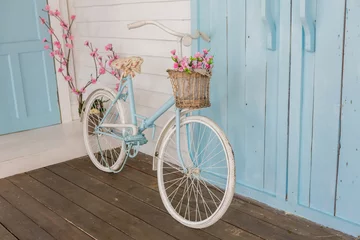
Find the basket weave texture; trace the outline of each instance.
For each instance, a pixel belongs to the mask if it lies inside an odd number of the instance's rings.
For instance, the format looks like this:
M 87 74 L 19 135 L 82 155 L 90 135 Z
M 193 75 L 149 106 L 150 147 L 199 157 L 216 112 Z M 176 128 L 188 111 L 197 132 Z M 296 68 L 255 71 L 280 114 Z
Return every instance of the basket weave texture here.
M 197 109 L 209 107 L 211 106 L 210 99 L 210 83 L 211 75 L 198 72 L 193 72 L 189 73 L 172 70 L 168 70 L 169 77 L 171 81 L 173 92 L 176 102 L 176 107 L 184 109 Z

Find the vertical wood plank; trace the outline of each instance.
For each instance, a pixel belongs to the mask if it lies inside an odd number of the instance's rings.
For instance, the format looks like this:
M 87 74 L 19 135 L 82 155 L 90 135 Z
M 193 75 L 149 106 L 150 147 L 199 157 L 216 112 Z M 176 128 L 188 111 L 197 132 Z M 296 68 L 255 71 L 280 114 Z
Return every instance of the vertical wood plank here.
M 336 199 L 336 210 L 335 215 L 348 221 L 360 224 L 360 209 L 358 205 L 360 182 L 360 138 L 359 140 L 360 132 L 359 124 L 360 116 L 360 94 L 360 73 L 359 68 L 360 50 L 359 46 L 360 38 L 360 27 L 359 23 L 360 17 L 360 2 L 356 0 L 348 0 L 346 14 L 346 30 L 344 56 L 344 66 L 342 106 L 341 129 L 341 147 L 339 163 L 338 178 L 338 187 Z
M 288 124 L 289 104 L 290 70 L 290 61 L 291 53 L 290 55 L 291 27 L 291 13 L 292 1 L 279 1 L 276 2 L 281 5 L 278 7 L 280 8 L 278 30 L 278 35 L 279 43 L 278 41 L 279 61 L 277 66 L 278 72 L 278 80 L 277 84 L 278 88 L 278 95 L 277 104 L 278 108 L 277 115 L 277 136 L 276 141 L 277 141 L 275 161 L 276 165 L 276 170 L 275 174 L 276 182 L 276 194 L 278 198 L 284 200 L 287 196 L 287 182 L 288 160 Z
M 245 82 L 246 78 L 245 74 L 246 56 L 245 52 L 246 48 L 246 0 L 228 0 L 228 7 L 227 5 L 228 16 L 228 65 L 228 126 L 230 130 L 228 133 L 228 137 L 232 145 L 235 154 L 237 175 L 237 181 L 245 184 L 245 168 L 247 161 L 245 151 L 245 145 L 246 141 L 245 134 L 245 128 L 246 122 L 245 117 L 245 101 L 246 87 Z
M 343 36 L 345 5 L 345 0 L 318 0 L 317 13 L 316 56 L 315 63 L 316 69 L 314 79 L 314 98 L 313 137 L 311 179 L 310 206 L 325 213 L 334 214 L 334 208 L 337 168 L 338 151 L 339 129 L 340 102 L 341 90 L 343 47 Z M 331 10 L 336 9 L 336 11 Z
M 265 127 L 264 140 L 264 157 L 263 180 L 263 187 L 265 191 L 274 194 L 276 190 L 276 186 L 277 150 L 277 144 L 278 146 L 277 137 L 278 131 L 281 126 L 277 126 L 277 115 L 279 114 L 278 105 L 279 91 L 278 93 L 279 81 L 279 48 L 281 44 L 278 40 L 280 36 L 279 31 L 279 26 L 286 22 L 280 22 L 280 5 L 278 1 L 270 1 L 272 13 L 275 22 L 276 40 L 276 51 L 267 50 L 266 55 L 266 65 L 265 72 L 266 70 L 265 81 L 265 122 L 264 129 Z
M 264 131 L 265 125 L 265 113 L 266 75 L 266 34 L 261 17 L 261 0 L 250 0 L 246 2 L 246 52 L 246 63 L 245 67 L 246 77 L 246 94 L 245 111 L 246 113 L 244 117 L 246 122 L 245 133 L 246 142 L 245 146 L 246 162 L 244 179 L 248 184 L 257 189 L 263 189 L 264 155 L 264 141 L 265 135 Z
M 204 7 L 200 13 L 204 14 L 205 26 L 202 26 L 202 22 L 203 17 L 199 18 L 201 29 L 206 27 L 208 21 L 209 23 L 209 30 L 211 37 L 211 41 L 210 45 L 211 51 L 211 55 L 214 55 L 214 68 L 210 87 L 211 91 L 210 92 L 211 108 L 202 110 L 205 115 L 212 119 L 226 132 L 227 126 L 227 115 L 228 113 L 227 106 L 228 97 L 227 90 L 227 21 L 226 14 L 227 16 L 226 1 L 220 0 L 214 0 L 208 1 L 202 0 L 201 4 L 201 8 Z M 201 50 L 209 45 L 202 41 L 203 44 L 200 44 Z M 209 4 L 209 16 L 204 12 Z

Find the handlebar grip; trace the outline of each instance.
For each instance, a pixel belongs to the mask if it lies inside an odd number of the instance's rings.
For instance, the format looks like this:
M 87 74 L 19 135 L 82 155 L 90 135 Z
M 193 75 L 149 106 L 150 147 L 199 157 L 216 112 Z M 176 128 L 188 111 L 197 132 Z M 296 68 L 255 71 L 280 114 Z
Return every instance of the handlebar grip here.
M 204 41 L 209 42 L 211 41 L 210 37 L 206 34 L 202 32 L 199 32 L 200 35 Z
M 140 21 L 132 23 L 131 23 L 127 25 L 128 29 L 130 30 L 136 28 L 142 27 L 142 26 L 146 25 L 146 21 Z

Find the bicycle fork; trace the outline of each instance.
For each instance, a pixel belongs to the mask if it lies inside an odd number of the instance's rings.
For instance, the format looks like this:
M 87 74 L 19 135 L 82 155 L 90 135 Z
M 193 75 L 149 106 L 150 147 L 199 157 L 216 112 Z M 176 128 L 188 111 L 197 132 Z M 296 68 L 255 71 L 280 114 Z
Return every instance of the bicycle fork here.
M 180 160 L 181 165 L 183 169 L 184 174 L 185 172 L 186 174 L 188 170 L 187 169 L 184 162 L 181 151 L 180 134 L 180 126 L 181 110 L 180 108 L 176 108 L 176 134 L 177 152 L 178 157 Z

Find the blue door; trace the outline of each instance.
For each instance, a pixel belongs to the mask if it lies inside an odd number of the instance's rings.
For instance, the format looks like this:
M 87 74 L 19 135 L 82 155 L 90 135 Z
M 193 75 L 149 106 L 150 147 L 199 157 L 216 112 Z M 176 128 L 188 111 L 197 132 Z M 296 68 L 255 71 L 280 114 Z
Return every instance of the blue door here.
M 199 0 L 193 2 L 193 19 L 197 19 L 192 26 L 211 35 L 211 43 L 198 42 L 197 49 L 210 48 L 215 57 L 215 64 L 211 86 L 211 99 L 212 107 L 201 112 L 215 120 L 226 132 L 233 147 L 236 160 L 236 191 L 263 201 L 267 200 L 286 199 L 287 147 L 288 93 L 289 81 L 290 17 L 291 8 L 289 2 L 280 7 L 279 1 L 243 0 Z
M 225 130 L 234 149 L 237 171 L 236 192 L 327 226 L 355 235 L 360 235 L 360 207 L 359 203 L 360 175 L 360 27 L 360 1 L 352 0 L 192 0 L 193 29 L 199 29 L 209 34 L 212 40 L 208 45 L 199 40 L 194 49 L 211 48 L 215 57 L 215 66 L 211 86 L 211 97 L 212 107 L 201 112 L 212 118 Z
M 38 15 L 47 18 L 47 15 L 40 10 L 46 5 L 47 0 L 12 0 L 10 1 L 2 1 L 0 9 L 0 80 L 1 84 L 0 91 L 0 101 L 1 105 L 0 122 L 0 135 L 25 130 L 47 126 L 59 123 L 60 117 L 57 94 L 57 90 L 53 60 L 43 48 L 42 38 L 49 39 L 49 35 L 43 26 L 41 26 Z

